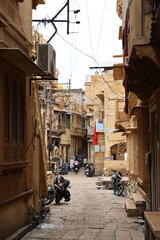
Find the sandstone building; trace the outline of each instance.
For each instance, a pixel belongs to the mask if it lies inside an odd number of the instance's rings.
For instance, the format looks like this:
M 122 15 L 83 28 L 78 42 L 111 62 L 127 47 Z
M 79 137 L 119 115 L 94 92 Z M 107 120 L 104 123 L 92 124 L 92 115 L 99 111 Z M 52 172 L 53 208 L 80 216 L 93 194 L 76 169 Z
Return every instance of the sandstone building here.
M 21 227 L 25 225 L 28 220 L 33 219 L 35 212 L 40 213 L 41 207 L 40 199 L 42 195 L 46 193 L 45 164 L 45 152 L 42 146 L 44 144 L 41 125 L 40 113 L 36 99 L 37 97 L 36 85 L 30 80 L 29 76 L 40 75 L 44 73 L 31 59 L 32 53 L 32 28 L 23 26 L 32 26 L 32 8 L 38 4 L 35 0 L 21 1 L 15 0 L 11 1 L 7 0 L 0 2 L 0 89 L 1 93 L 0 98 L 1 109 L 0 120 L 0 185 L 1 192 L 0 197 L 0 206 L 1 210 L 0 221 L 0 239 L 3 239 Z M 42 0 L 39 3 L 45 3 Z
M 126 136 L 121 136 L 121 133 L 116 131 L 115 125 L 116 123 L 118 113 L 123 114 L 123 105 L 124 101 L 123 97 L 123 93 L 122 79 L 115 80 L 112 69 L 104 72 L 100 75 L 95 75 L 91 76 L 90 81 L 85 83 L 85 109 L 87 113 L 86 117 L 87 121 L 87 133 L 89 138 L 88 143 L 88 158 L 90 162 L 95 164 L 96 172 L 97 175 L 102 174 L 108 169 L 115 168 L 113 169 L 123 168 L 127 168 L 127 161 L 124 161 L 124 153 L 127 152 L 126 140 Z M 94 131 L 94 126 L 96 126 L 96 132 L 98 136 L 98 143 L 93 146 L 92 142 Z

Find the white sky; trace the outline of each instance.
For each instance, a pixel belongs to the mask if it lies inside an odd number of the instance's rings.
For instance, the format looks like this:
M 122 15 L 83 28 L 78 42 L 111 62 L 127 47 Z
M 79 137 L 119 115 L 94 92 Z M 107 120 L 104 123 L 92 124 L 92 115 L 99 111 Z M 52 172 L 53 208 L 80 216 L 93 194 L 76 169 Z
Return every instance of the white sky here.
M 121 59 L 111 57 L 114 55 L 122 54 L 122 44 L 121 40 L 118 40 L 119 26 L 122 24 L 116 12 L 116 4 L 117 0 L 70 0 L 70 22 L 80 21 L 80 24 L 76 24 L 70 23 L 70 32 L 77 32 L 67 35 L 67 23 L 55 23 L 58 30 L 58 32 L 50 42 L 50 43 L 56 51 L 56 67 L 59 71 L 59 82 L 67 83 L 70 78 L 71 80 L 71 88 L 84 88 L 84 84 L 87 79 L 87 76 L 96 72 L 96 69 L 91 71 L 88 67 L 99 66 L 109 66 L 115 63 L 122 61 Z M 33 10 L 33 19 L 49 19 L 53 18 L 66 2 L 66 0 L 46 0 L 46 5 L 39 5 L 36 10 Z M 33 27 L 42 34 L 48 40 L 54 32 L 54 27 L 50 24 L 45 25 L 36 23 Z M 65 8 L 61 14 L 55 19 L 65 20 L 67 9 Z M 78 9 L 81 11 L 76 15 L 72 11 Z M 92 60 L 96 58 L 96 62 Z

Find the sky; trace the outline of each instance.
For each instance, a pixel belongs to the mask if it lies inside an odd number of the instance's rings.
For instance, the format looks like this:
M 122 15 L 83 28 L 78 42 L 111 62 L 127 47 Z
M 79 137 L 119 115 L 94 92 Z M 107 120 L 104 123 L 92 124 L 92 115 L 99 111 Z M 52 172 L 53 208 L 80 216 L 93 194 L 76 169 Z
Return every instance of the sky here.
M 69 29 L 70 34 L 67 34 L 67 26 L 66 22 L 55 22 L 58 32 L 49 43 L 52 45 L 56 52 L 56 67 L 59 72 L 58 83 L 64 83 L 64 88 L 69 86 L 67 84 L 71 79 L 71 88 L 80 88 L 84 89 L 84 85 L 86 81 L 89 81 L 89 76 L 95 74 L 97 70 L 95 69 L 91 70 L 90 67 L 98 66 L 110 66 L 114 63 L 122 62 L 121 58 L 113 58 L 113 55 L 118 55 L 122 54 L 122 42 L 118 38 L 119 30 L 119 26 L 121 26 L 121 20 L 118 16 L 116 10 L 116 4 L 117 0 L 70 0 L 70 9 L 69 16 L 70 20 Z M 39 5 L 36 10 L 33 10 L 33 19 L 52 19 L 65 4 L 67 0 L 46 0 L 46 4 Z M 41 33 L 46 40 L 50 39 L 54 32 L 53 24 L 47 23 L 46 25 L 37 23 L 34 23 L 34 29 Z M 55 18 L 58 20 L 67 20 L 67 7 Z M 74 10 L 80 10 L 80 12 L 75 15 Z M 76 21 L 80 21 L 80 24 L 75 24 Z

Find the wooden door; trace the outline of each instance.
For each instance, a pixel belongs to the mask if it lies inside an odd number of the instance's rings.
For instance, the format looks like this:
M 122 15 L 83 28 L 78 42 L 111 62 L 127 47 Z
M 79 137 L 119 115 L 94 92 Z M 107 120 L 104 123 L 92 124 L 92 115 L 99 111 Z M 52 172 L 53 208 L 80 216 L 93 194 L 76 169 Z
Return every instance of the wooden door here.
M 152 155 L 151 166 L 151 205 L 152 211 L 158 211 L 158 197 L 158 183 L 159 179 L 158 172 L 158 159 L 157 155 L 158 151 L 158 128 L 157 113 L 156 109 L 151 112 L 151 148 Z

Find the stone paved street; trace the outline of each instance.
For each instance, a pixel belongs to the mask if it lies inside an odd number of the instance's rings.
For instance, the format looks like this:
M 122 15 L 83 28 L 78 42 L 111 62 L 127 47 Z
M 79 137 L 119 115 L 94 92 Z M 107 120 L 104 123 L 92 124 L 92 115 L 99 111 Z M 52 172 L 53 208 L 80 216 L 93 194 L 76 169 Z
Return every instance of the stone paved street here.
M 143 230 L 144 226 L 137 223 L 138 218 L 131 218 L 127 217 L 124 211 L 124 204 L 125 198 L 122 196 L 118 197 L 113 195 L 112 190 L 102 190 L 97 188 L 96 183 L 98 177 L 88 178 L 84 175 L 84 171 L 82 167 L 77 175 L 75 173 L 71 172 L 67 175 L 64 176 L 71 181 L 71 186 L 70 190 L 71 194 L 71 200 L 68 204 L 62 201 L 60 205 L 56 205 L 53 202 L 50 206 L 50 212 L 47 216 L 44 222 L 38 226 L 22 238 L 24 240 L 35 240 L 39 239 L 48 240 L 48 239 L 55 240 L 126 240 L 143 240 L 144 238 Z

